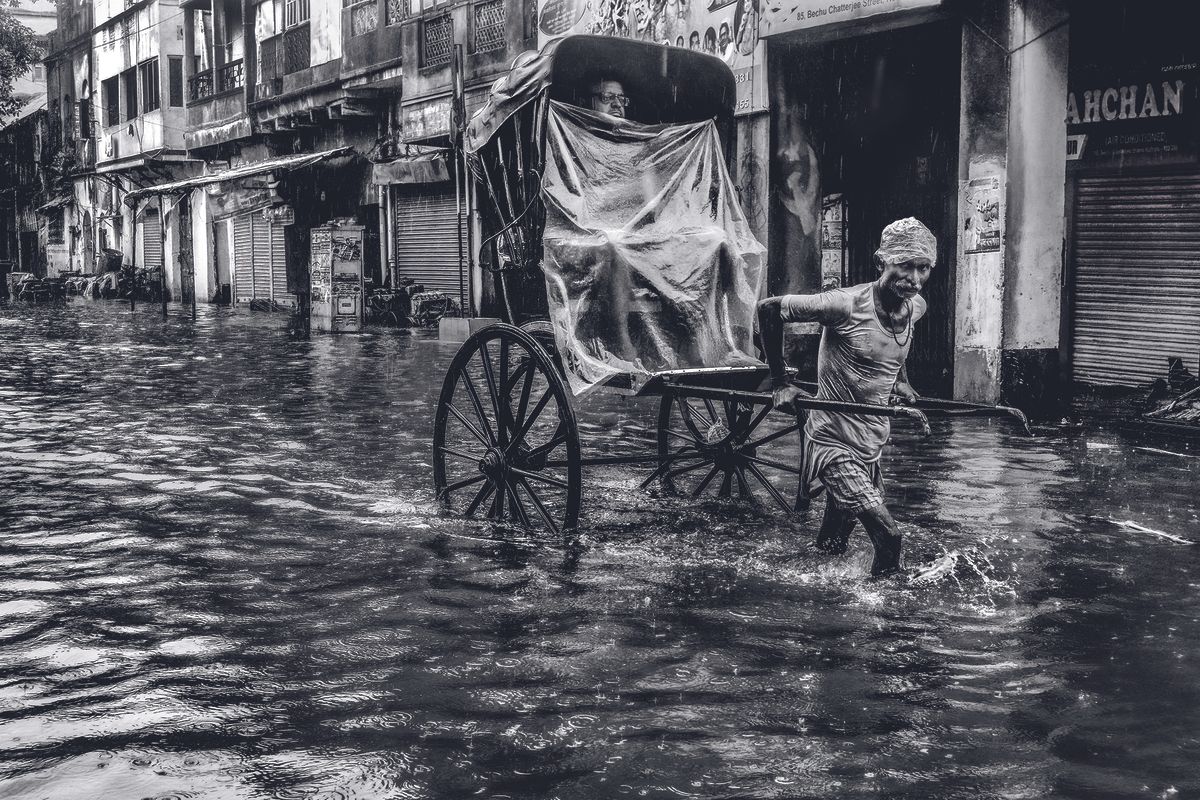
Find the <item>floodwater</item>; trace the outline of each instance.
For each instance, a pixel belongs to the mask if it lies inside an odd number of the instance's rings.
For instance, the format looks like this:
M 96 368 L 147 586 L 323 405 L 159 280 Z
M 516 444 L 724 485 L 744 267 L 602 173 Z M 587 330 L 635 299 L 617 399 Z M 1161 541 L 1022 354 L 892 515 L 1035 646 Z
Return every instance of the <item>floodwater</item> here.
M 1200 549 L 1144 530 L 1200 541 L 1198 454 L 1171 442 L 1135 440 L 1100 426 L 1026 439 L 1001 420 L 936 421 L 929 439 L 899 421 L 885 461 L 893 512 L 907 533 L 909 561 L 943 565 L 923 584 L 867 579 L 868 550 L 860 532 L 841 559 L 807 551 L 821 502 L 801 521 L 746 506 L 656 498 L 638 490 L 636 468 L 586 470 L 581 547 L 442 517 L 431 498 L 430 458 L 433 399 L 454 349 L 418 332 L 289 339 L 281 317 L 202 309 L 194 322 L 178 307 L 164 323 L 156 308 L 77 302 L 61 308 L 0 307 L 0 790 L 2 798 L 844 798 L 1197 797 L 1200 786 Z M 653 408 L 611 398 L 585 405 L 581 420 L 588 446 L 624 446 L 653 434 Z

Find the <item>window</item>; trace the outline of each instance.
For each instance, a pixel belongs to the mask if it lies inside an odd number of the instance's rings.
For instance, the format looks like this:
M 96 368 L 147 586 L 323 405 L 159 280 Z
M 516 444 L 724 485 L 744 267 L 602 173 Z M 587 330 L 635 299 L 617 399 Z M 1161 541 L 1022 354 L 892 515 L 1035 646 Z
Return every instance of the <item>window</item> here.
M 142 114 L 159 109 L 161 105 L 158 60 L 156 58 L 142 63 L 138 68 L 141 82 Z
M 475 52 L 480 52 L 501 49 L 505 48 L 505 0 L 486 0 L 474 5 L 473 48 Z
M 91 138 L 93 134 L 91 128 L 90 102 L 81 100 L 78 104 L 79 132 L 79 138 L 83 139 L 87 139 Z
M 309 0 L 285 0 L 285 26 L 290 27 L 308 21 L 310 14 Z
M 102 81 L 102 101 L 104 105 L 104 125 L 113 126 L 120 124 L 119 81 L 118 76 Z
M 48 219 L 48 244 L 63 244 L 65 240 L 64 220 L 62 210 L 56 210 L 56 212 L 50 215 Z
M 452 58 L 453 52 L 452 22 L 450 16 L 446 14 L 441 16 L 424 20 L 422 27 L 423 32 L 422 39 L 421 58 L 422 66 L 427 67 L 443 66 L 449 64 Z
M 179 56 L 169 56 L 169 105 L 172 107 L 182 107 L 184 104 L 183 85 L 183 58 Z
M 39 63 L 32 66 L 32 80 L 36 82 L 41 82 L 46 80 L 46 72 L 44 64 Z
M 121 73 L 121 86 L 124 97 L 124 121 L 130 121 L 138 117 L 137 68 L 133 67 Z

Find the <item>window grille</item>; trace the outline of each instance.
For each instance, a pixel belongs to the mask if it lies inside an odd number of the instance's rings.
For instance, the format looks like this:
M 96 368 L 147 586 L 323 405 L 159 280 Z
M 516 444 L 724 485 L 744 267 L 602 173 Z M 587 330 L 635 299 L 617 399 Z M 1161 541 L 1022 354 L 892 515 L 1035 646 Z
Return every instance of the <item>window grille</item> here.
M 368 2 L 353 7 L 351 11 L 351 36 L 359 36 L 374 31 L 378 28 L 379 14 L 379 7 L 378 0 L 368 0 Z
M 473 48 L 474 52 L 480 52 L 501 49 L 505 47 L 505 26 L 506 16 L 504 0 L 487 0 L 474 5 L 474 33 Z
M 422 49 L 422 65 L 426 67 L 442 66 L 450 63 L 453 52 L 452 25 L 451 18 L 449 14 L 425 20 L 423 24 Z
M 284 73 L 291 73 L 308 68 L 310 64 L 310 29 L 308 24 L 286 30 L 283 36 L 284 62 Z

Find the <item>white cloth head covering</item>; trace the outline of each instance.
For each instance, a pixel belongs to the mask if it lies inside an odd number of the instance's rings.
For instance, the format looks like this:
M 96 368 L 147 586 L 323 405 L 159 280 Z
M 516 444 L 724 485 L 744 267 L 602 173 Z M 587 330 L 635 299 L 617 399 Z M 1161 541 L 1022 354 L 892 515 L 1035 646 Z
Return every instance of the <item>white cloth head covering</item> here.
M 937 259 L 937 242 L 932 232 L 922 223 L 913 216 L 892 222 L 882 230 L 880 245 L 875 254 L 878 259 L 887 266 L 919 258 L 928 259 L 934 265 Z

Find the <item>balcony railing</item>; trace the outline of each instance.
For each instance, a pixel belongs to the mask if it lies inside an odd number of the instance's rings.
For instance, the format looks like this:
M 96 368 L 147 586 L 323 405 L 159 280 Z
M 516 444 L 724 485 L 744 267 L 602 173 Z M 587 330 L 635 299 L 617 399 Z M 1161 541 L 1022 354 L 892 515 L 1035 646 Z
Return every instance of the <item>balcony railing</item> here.
M 244 87 L 244 67 L 243 60 L 239 60 L 227 63 L 216 69 L 216 92 L 221 93 L 235 90 Z
M 283 35 L 283 71 L 288 74 L 306 69 L 310 66 L 310 24 L 306 23 L 286 30 Z
M 214 91 L 214 74 L 212 70 L 206 70 L 193 75 L 188 82 L 188 98 L 190 102 L 195 102 L 213 95 Z

